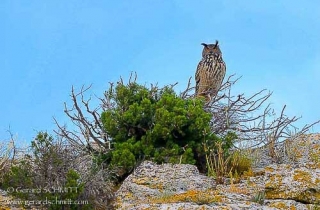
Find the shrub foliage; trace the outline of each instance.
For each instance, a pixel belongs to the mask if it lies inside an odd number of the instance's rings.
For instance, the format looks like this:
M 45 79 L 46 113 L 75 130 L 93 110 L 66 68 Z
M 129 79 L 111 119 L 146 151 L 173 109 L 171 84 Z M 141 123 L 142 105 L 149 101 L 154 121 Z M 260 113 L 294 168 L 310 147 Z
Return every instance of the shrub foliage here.
M 202 100 L 193 98 L 187 99 L 183 99 L 176 94 L 171 87 L 157 88 L 147 88 L 134 82 L 127 85 L 119 83 L 114 89 L 110 89 L 107 94 L 111 106 L 102 113 L 101 118 L 103 124 L 106 132 L 112 140 L 114 147 L 109 154 L 109 160 L 111 164 L 122 168 L 124 173 L 130 172 L 139 160 L 150 159 L 158 163 L 168 162 L 171 163 L 187 163 L 200 165 L 200 161 L 199 157 L 204 154 L 201 144 L 205 139 L 213 139 L 213 135 L 210 131 L 210 123 L 211 115 L 203 109 L 204 103 Z
M 9 172 L 5 175 L 2 185 L 12 195 L 25 201 L 24 203 L 25 207 L 35 206 L 42 207 L 46 207 L 51 210 L 68 209 L 88 209 L 90 205 L 84 205 L 80 206 L 73 203 L 72 202 L 81 198 L 84 188 L 84 183 L 81 182 L 80 176 L 73 168 L 73 154 L 63 145 L 61 141 L 57 141 L 46 132 L 39 132 L 35 139 L 31 143 L 31 150 L 30 154 L 26 154 L 24 157 L 11 167 Z M 71 203 L 65 203 L 69 200 Z

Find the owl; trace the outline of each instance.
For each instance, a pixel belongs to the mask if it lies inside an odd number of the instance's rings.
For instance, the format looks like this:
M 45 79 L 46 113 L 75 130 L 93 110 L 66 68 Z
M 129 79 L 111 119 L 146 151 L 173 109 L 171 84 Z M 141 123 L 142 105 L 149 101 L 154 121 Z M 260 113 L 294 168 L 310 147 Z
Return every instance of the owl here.
M 196 84 L 196 88 L 195 93 L 196 97 L 200 96 L 204 97 L 208 103 L 212 98 L 216 96 L 220 87 L 225 76 L 226 70 L 226 65 L 222 58 L 222 54 L 217 40 L 215 44 L 209 44 L 201 43 L 204 47 L 202 54 L 202 59 L 198 64 L 195 76 Z

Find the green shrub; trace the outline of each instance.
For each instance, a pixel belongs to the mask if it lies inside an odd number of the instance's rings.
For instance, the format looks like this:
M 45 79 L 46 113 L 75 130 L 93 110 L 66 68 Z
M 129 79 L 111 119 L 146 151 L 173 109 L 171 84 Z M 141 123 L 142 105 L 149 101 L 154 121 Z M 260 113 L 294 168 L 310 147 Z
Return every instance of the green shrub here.
M 79 200 L 80 202 L 81 195 L 83 192 L 84 188 L 84 184 L 80 182 L 80 178 L 79 174 L 75 171 L 71 169 L 70 169 L 66 175 L 66 180 L 64 184 L 63 189 L 60 190 L 59 188 L 55 189 L 50 192 L 42 194 L 41 195 L 41 199 L 43 200 L 47 200 L 45 199 L 52 201 L 57 200 L 58 202 L 57 203 L 53 203 L 49 206 L 48 210 L 57 210 L 64 209 L 68 210 L 87 209 L 91 209 L 91 205 L 89 204 L 84 204 L 68 203 L 68 201 L 75 201 Z
M 30 198 L 30 194 L 26 193 L 19 189 L 32 189 L 34 185 L 34 181 L 33 179 L 34 175 L 30 169 L 31 167 L 30 162 L 24 160 L 19 163 L 20 164 L 14 165 L 12 165 L 9 171 L 9 172 L 4 175 L 3 180 L 2 187 L 10 194 L 21 199 L 25 199 L 25 200 Z
M 43 207 L 45 207 L 50 210 L 58 210 L 63 209 L 67 210 L 84 209 L 91 209 L 89 204 L 75 204 L 73 201 L 80 200 L 84 190 L 84 183 L 81 182 L 80 176 L 72 167 L 74 158 L 70 151 L 65 147 L 63 145 L 61 141 L 57 141 L 46 132 L 39 132 L 35 139 L 31 143 L 31 154 L 27 155 L 16 164 L 11 167 L 9 172 L 4 177 L 3 186 L 9 193 L 25 202 L 25 205 L 32 201 L 41 201 L 46 203 L 33 203 L 32 205 Z
M 161 88 L 151 88 L 149 89 L 134 82 L 127 85 L 119 83 L 114 89 L 110 89 L 107 95 L 108 99 L 113 106 L 109 108 L 102 113 L 101 118 L 106 132 L 113 142 L 114 147 L 109 156 L 109 161 L 112 165 L 123 168 L 123 173 L 129 173 L 140 160 L 150 159 L 158 163 L 168 162 L 173 163 L 187 163 L 200 165 L 199 157 L 204 154 L 201 145 L 204 139 L 213 139 L 213 134 L 210 134 L 210 124 L 211 115 L 203 110 L 204 102 L 199 99 L 184 99 L 176 95 L 172 88 L 167 87 Z

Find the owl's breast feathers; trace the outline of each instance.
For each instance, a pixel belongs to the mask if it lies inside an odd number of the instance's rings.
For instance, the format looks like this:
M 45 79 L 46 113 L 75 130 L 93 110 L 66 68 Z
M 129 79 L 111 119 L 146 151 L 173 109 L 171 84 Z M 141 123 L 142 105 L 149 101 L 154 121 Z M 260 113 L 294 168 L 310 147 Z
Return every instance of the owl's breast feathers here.
M 225 75 L 226 71 L 226 67 L 225 63 L 222 58 L 221 55 L 217 54 L 213 54 L 203 57 L 202 59 L 199 63 L 197 67 L 196 76 L 195 74 L 196 86 L 196 95 L 198 96 L 202 95 L 203 96 L 210 94 L 211 96 L 216 95 L 221 85 Z

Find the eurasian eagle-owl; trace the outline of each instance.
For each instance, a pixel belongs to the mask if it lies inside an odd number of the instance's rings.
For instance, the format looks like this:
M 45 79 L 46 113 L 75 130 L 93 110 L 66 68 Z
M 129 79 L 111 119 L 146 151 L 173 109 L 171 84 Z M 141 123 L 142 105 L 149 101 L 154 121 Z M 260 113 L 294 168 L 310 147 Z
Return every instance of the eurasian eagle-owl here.
M 195 76 L 196 84 L 196 88 L 195 93 L 196 97 L 202 96 L 205 97 L 207 102 L 211 100 L 215 96 L 216 96 L 220 87 L 225 76 L 226 71 L 226 67 L 225 63 L 222 58 L 222 54 L 217 40 L 215 44 L 209 44 L 201 43 L 204 47 L 202 54 L 202 60 L 199 62 Z

